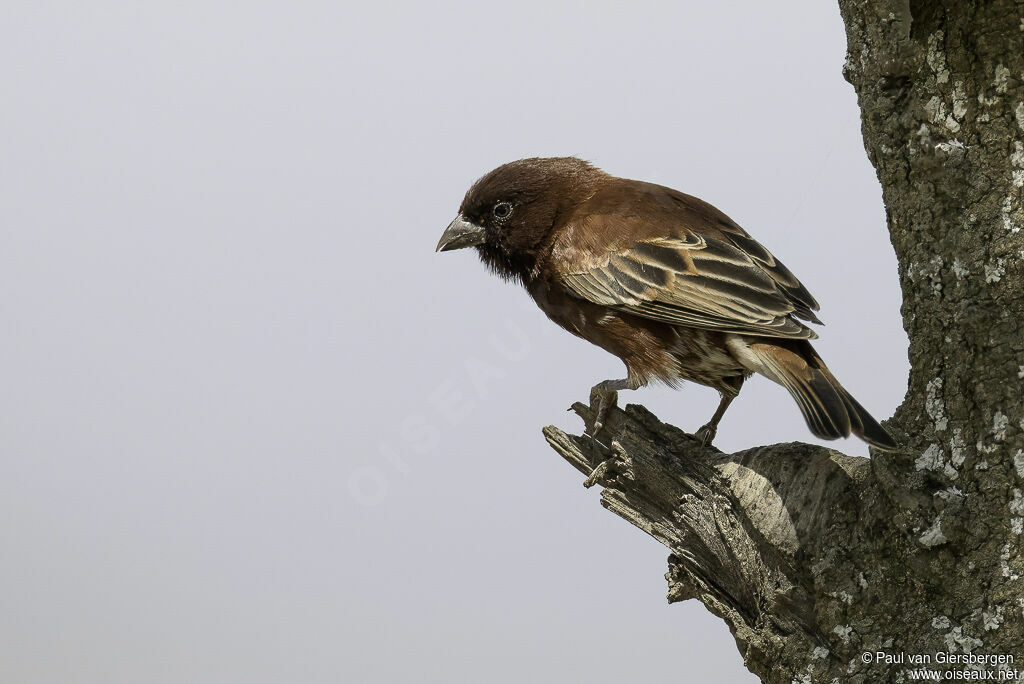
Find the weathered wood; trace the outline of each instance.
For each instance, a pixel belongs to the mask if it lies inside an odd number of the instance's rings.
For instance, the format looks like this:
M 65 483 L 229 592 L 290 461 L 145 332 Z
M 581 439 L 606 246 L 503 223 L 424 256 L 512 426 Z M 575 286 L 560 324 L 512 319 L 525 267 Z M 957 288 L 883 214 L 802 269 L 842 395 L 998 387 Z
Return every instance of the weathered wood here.
M 765 446 L 729 455 L 701 447 L 695 439 L 636 406 L 614 411 L 598 442 L 547 427 L 547 441 L 592 483 L 602 485 L 602 504 L 670 548 L 669 601 L 697 598 L 728 623 L 748 667 L 766 682 L 903 682 L 911 665 L 864 662 L 862 653 L 935 654 L 1012 654 L 1024 666 L 1024 263 L 1024 3 L 1007 0 L 983 3 L 839 0 L 849 40 L 845 75 L 857 90 L 867 151 L 881 182 L 892 243 L 898 257 L 912 367 L 906 399 L 886 426 L 906 446 L 897 452 L 854 459 L 829 449 L 799 443 Z M 590 407 L 573 407 L 590 425 Z M 938 669 L 997 668 L 957 664 Z

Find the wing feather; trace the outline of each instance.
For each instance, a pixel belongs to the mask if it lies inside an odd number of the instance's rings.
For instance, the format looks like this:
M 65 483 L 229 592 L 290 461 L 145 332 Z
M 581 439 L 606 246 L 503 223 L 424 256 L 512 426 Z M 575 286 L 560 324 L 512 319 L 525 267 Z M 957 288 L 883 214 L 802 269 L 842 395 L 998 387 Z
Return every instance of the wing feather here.
M 799 281 L 762 246 L 736 227 L 739 233 L 723 231 L 724 241 L 684 230 L 675 236 L 643 239 L 622 250 L 611 252 L 595 266 L 561 275 L 562 282 L 573 292 L 584 299 L 652 319 L 680 325 L 741 333 L 810 340 L 818 336 L 796 318 L 817 321 L 812 312 L 818 305 Z
M 722 226 L 722 233 L 731 243 L 744 252 L 775 281 L 778 286 L 794 304 L 794 314 L 799 317 L 818 324 L 822 323 L 813 312 L 819 310 L 819 305 L 812 295 L 788 268 L 780 262 L 764 247 L 738 226 L 731 222 Z

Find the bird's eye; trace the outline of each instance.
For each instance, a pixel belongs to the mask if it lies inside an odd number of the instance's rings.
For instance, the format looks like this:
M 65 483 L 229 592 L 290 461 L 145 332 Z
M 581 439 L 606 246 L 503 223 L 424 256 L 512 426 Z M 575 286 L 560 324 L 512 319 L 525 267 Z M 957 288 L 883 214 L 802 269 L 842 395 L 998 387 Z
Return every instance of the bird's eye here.
M 506 220 L 512 213 L 513 208 L 510 202 L 503 201 L 498 203 L 493 207 L 492 212 L 495 218 L 499 220 Z

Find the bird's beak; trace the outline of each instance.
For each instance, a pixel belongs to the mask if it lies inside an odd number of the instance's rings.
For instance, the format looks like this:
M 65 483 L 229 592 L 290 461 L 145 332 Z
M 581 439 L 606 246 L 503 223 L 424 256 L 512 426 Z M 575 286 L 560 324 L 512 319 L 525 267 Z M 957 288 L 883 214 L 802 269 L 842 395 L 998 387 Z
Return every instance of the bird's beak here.
M 436 251 L 446 251 L 464 248 L 482 244 L 485 239 L 485 228 L 467 220 L 460 214 L 448 226 L 437 245 Z

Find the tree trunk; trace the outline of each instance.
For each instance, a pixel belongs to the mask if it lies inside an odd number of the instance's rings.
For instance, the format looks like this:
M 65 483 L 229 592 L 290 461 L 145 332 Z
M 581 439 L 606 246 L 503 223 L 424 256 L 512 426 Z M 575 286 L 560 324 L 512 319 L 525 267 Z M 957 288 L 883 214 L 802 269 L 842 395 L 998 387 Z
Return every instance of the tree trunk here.
M 592 483 L 603 485 L 602 504 L 669 547 L 669 601 L 696 598 L 728 623 L 748 668 L 767 682 L 879 682 L 912 680 L 912 655 L 923 654 L 937 672 L 1024 668 L 1024 331 L 1024 2 L 839 0 L 849 39 L 845 75 L 858 93 L 866 149 L 881 182 L 892 243 L 898 256 L 911 368 L 906 399 L 886 425 L 903 447 L 896 453 L 873 452 L 871 459 L 848 457 L 830 449 L 798 443 L 771 445 L 729 455 L 701 448 L 695 439 L 635 406 L 614 412 L 599 441 L 545 427 L 548 442 Z M 1002 665 L 972 662 L 980 654 L 1012 656 L 1017 662 Z M 592 410 L 578 403 L 575 408 L 590 427 Z

